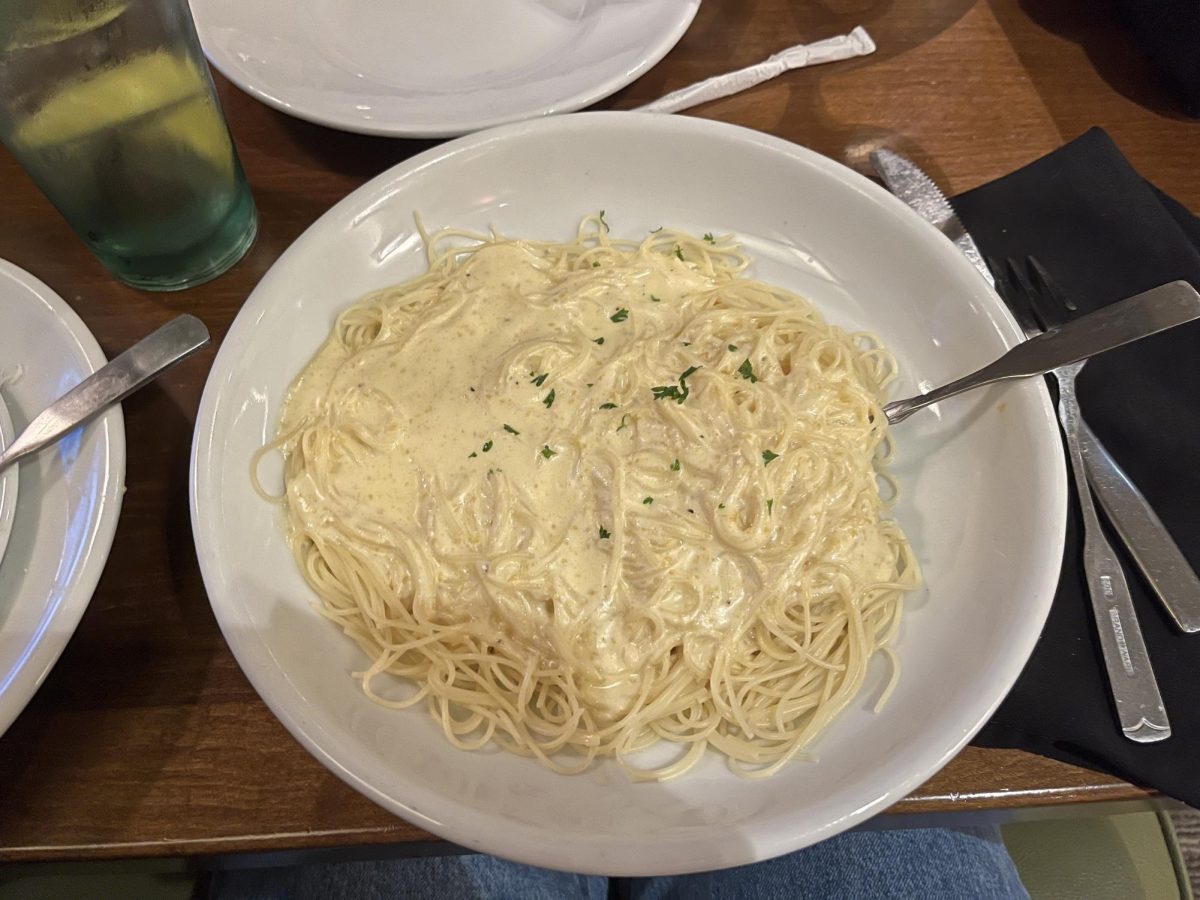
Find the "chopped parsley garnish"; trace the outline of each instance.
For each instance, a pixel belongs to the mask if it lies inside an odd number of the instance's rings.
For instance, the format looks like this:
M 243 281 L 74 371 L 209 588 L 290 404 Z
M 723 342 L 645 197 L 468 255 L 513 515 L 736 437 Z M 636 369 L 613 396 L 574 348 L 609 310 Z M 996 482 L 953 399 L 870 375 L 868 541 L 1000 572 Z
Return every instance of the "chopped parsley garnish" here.
M 648 298 L 653 302 L 661 302 L 661 298 L 658 297 L 652 294 Z
M 724 509 L 726 508 L 724 503 L 720 503 L 719 505 L 718 503 L 718 509 Z
M 558 454 L 556 452 L 547 445 L 544 445 L 540 452 L 544 458 L 549 459 Z
M 710 233 L 705 233 L 703 236 L 703 240 L 711 244 L 715 242 L 714 236 Z
M 605 337 L 597 337 L 599 338 L 593 339 L 593 343 L 595 343 L 598 345 L 603 345 L 605 341 Z
M 626 308 L 620 308 L 609 318 L 612 322 L 617 323 L 625 321 L 629 315 L 629 310 Z
M 750 360 L 747 357 L 738 369 L 738 373 L 745 379 L 749 380 L 752 384 L 757 382 L 759 379 L 755 374 Z
M 679 376 L 678 385 L 658 386 L 650 388 L 655 400 L 668 399 L 674 399 L 677 403 L 682 404 L 690 394 L 690 389 L 685 380 L 698 370 L 698 366 L 690 366 Z
M 647 496 L 642 501 L 643 505 L 650 505 L 654 503 L 654 498 Z
M 605 211 L 601 210 L 599 214 L 599 219 L 601 223 L 604 227 L 606 233 L 610 231 L 608 224 L 605 219 Z
M 536 386 L 540 386 L 544 383 L 548 376 L 548 373 L 544 373 L 536 376 L 530 380 Z
M 773 499 L 768 499 L 766 502 L 767 510 L 769 515 L 772 513 Z
M 600 267 L 601 263 L 598 261 L 593 261 L 592 263 L 592 267 Z
M 481 449 L 485 453 L 490 451 L 493 446 L 493 441 L 488 439 L 483 445 Z
M 470 453 L 468 458 L 475 458 L 479 455 L 474 451 Z
M 628 414 L 623 414 L 621 421 L 616 430 L 618 432 L 622 430 L 628 426 L 630 417 Z
M 617 404 L 610 402 L 600 405 L 599 409 L 604 410 L 611 409 L 615 409 L 617 406 Z
M 508 424 L 504 424 L 503 427 L 505 431 L 514 435 L 519 435 L 520 433 L 519 431 Z
M 764 466 L 768 464 L 779 457 L 779 455 L 770 450 L 764 450 L 762 453 L 762 457 L 764 462 Z
M 542 401 L 548 409 L 553 405 L 555 398 L 555 390 L 551 389 L 550 391 Z
M 729 352 L 733 352 L 737 350 L 737 346 L 729 343 L 728 348 Z
M 688 341 L 683 341 L 682 344 L 685 347 L 691 346 L 692 342 Z
M 670 467 L 672 471 L 680 471 L 681 467 L 680 461 L 677 457 Z
M 675 255 L 680 261 L 684 261 L 684 259 L 681 248 L 678 244 L 676 244 L 674 250 Z
M 603 526 L 599 526 L 599 539 L 607 539 L 612 535 Z

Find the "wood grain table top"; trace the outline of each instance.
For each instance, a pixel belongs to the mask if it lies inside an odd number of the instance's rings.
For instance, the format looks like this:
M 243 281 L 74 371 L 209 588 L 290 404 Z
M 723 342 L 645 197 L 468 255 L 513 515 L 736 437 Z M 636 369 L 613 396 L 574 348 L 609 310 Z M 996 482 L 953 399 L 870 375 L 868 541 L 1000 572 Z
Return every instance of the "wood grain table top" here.
M 128 456 L 127 493 L 112 553 L 99 587 L 73 639 L 29 706 L 0 740 L 0 860 L 172 856 L 428 840 L 430 836 L 370 803 L 317 763 L 279 724 L 244 677 L 222 638 L 204 592 L 192 542 L 187 491 L 189 449 L 198 402 L 214 352 L 209 348 L 125 403 Z M 1080 0 L 931 0 L 921 3 L 803 3 L 786 0 L 705 0 L 691 29 L 661 64 L 598 108 L 629 109 L 702 78 L 759 60 L 785 47 L 866 26 L 880 47 L 872 57 L 803 70 L 689 112 L 777 134 L 862 170 L 868 151 L 883 144 L 910 155 L 951 194 L 996 178 L 1059 146 L 1094 125 L 1103 126 L 1142 174 L 1192 209 L 1200 208 L 1199 129 L 1158 86 L 1142 56 L 1106 10 Z M 114 283 L 6 152 L 0 151 L 0 255 L 46 281 L 75 308 L 110 356 L 179 312 L 199 314 L 219 343 L 244 300 L 273 261 L 328 207 L 380 171 L 433 144 L 339 133 L 281 115 L 218 78 L 225 109 L 260 210 L 260 235 L 250 254 L 229 273 L 204 286 L 176 294 L 143 293 Z M 1116 779 L 1020 752 L 970 747 L 894 809 L 918 813 L 1144 798 L 1150 793 Z

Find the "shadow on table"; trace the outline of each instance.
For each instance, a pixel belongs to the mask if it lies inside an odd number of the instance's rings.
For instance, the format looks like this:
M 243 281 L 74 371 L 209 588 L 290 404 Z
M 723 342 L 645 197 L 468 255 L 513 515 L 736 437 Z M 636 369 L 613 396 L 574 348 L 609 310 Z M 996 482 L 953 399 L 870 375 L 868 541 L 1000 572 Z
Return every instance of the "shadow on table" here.
M 670 83 L 660 66 L 612 98 L 608 105 L 629 109 L 697 80 L 761 60 L 763 44 L 776 51 L 801 41 L 808 42 L 851 31 L 855 26 L 863 25 L 877 42 L 877 50 L 869 56 L 793 72 L 750 91 L 697 107 L 691 114 L 730 121 L 770 133 L 800 134 L 799 143 L 871 175 L 867 157 L 870 150 L 883 145 L 911 154 L 914 149 L 898 129 L 871 123 L 871 108 L 862 113 L 866 121 L 855 121 L 831 110 L 826 93 L 826 79 L 844 80 L 859 69 L 869 69 L 915 50 L 950 29 L 974 7 L 974 0 L 950 0 L 936 4 L 897 3 L 893 0 L 829 0 L 817 3 L 792 3 L 775 12 L 772 3 L 703 4 L 696 21 L 673 54 Z M 721 58 L 694 48 L 715 47 L 729 47 Z M 883 86 L 865 99 L 868 107 L 887 93 Z M 764 41 L 761 32 L 768 26 L 777 37 Z M 756 48 L 749 56 L 742 46 Z
M 703 4 L 692 26 L 668 57 L 673 64 L 669 70 L 661 64 L 596 107 L 629 109 L 651 101 L 688 84 L 736 68 L 762 61 L 764 44 L 772 54 L 800 42 L 808 43 L 848 32 L 861 25 L 877 40 L 876 52 L 867 57 L 839 62 L 834 71 L 843 72 L 896 57 L 938 36 L 967 14 L 975 0 L 951 0 L 937 4 L 898 3 L 894 0 L 827 0 L 823 2 L 786 4 L 778 11 L 773 4 L 758 2 Z M 809 118 L 809 111 L 820 107 L 820 85 L 823 66 L 788 76 L 792 89 L 788 112 L 799 111 L 799 118 Z M 759 33 L 769 26 L 774 38 L 765 42 Z M 697 111 L 716 107 L 718 101 Z M 786 21 L 776 17 L 776 12 L 786 16 Z
M 1057 64 L 1047 65 L 1050 60 L 1032 49 L 1038 42 L 1029 38 L 1038 30 L 1044 30 L 1079 46 L 1098 75 L 1117 93 L 1141 107 L 1168 118 L 1189 121 L 1180 104 L 1169 94 L 1146 55 L 1122 21 L 1112 3 L 1095 3 L 1088 0 L 1019 0 L 1019 6 L 1004 0 L 988 0 L 995 17 L 1004 30 L 1047 108 L 1057 122 L 1077 111 L 1055 108 L 1070 95 L 1045 89 L 1047 80 L 1072 76 Z
M 105 572 L 72 639 L 36 695 L 0 741 L 0 800 L 23 830 L 4 837 L 10 845 L 62 837 L 37 831 L 37 821 L 75 822 L 86 835 L 118 829 L 145 798 L 143 785 L 162 783 L 161 771 L 198 732 L 196 701 L 207 678 L 219 633 L 206 601 L 191 541 L 187 485 L 192 419 L 160 385 L 152 385 L 124 401 L 127 459 L 126 491 L 120 520 Z M 138 708 L 137 730 L 128 729 L 132 717 L 108 715 L 109 709 Z M 83 802 L 103 793 L 103 806 Z M 96 781 L 109 782 L 101 793 Z
M 410 139 L 359 134 L 330 128 L 287 115 L 272 108 L 264 107 L 264 112 L 275 119 L 280 130 L 291 144 L 321 169 L 363 180 L 370 178 L 403 161 L 440 143 L 441 139 Z

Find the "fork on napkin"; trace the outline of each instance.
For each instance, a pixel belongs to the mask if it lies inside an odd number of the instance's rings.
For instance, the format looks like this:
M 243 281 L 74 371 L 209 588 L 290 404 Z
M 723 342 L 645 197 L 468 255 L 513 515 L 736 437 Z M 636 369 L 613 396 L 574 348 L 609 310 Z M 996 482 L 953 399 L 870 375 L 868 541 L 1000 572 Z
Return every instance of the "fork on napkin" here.
M 1020 259 L 1035 256 L 1058 287 L 1075 300 L 1081 314 L 1170 280 L 1185 279 L 1200 287 L 1200 220 L 1141 178 L 1102 129 L 1093 129 L 1060 149 L 1007 176 L 952 199 L 953 206 L 986 257 Z M 1018 747 L 1076 764 L 1102 769 L 1200 807 L 1200 638 L 1180 633 L 1138 575 L 1129 577 L 1129 586 L 1174 732 L 1172 739 L 1152 744 L 1133 744 L 1114 728 L 1105 671 L 1094 628 L 1082 564 L 1080 516 L 1073 503 L 1068 520 L 1067 545 L 1059 588 L 1042 636 L 1017 684 L 974 742 L 986 746 Z M 1200 327 L 1192 325 L 1094 360 L 1078 378 L 1078 393 L 1091 427 L 1149 500 L 1193 568 L 1200 568 L 1200 468 Z M 1131 560 L 1124 559 L 1126 571 L 1136 572 Z

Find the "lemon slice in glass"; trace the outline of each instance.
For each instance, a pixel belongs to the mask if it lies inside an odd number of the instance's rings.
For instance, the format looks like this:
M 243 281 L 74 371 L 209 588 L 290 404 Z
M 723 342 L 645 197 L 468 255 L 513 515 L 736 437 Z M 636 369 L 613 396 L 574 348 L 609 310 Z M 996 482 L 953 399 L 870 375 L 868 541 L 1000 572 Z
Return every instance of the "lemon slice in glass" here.
M 232 147 L 218 109 L 209 98 L 205 76 L 189 60 L 176 58 L 164 50 L 134 57 L 63 86 L 46 100 L 41 107 L 15 130 L 14 140 L 32 150 L 65 144 L 117 126 L 129 130 L 131 139 L 146 143 L 165 142 L 181 146 L 218 169 L 232 171 Z

